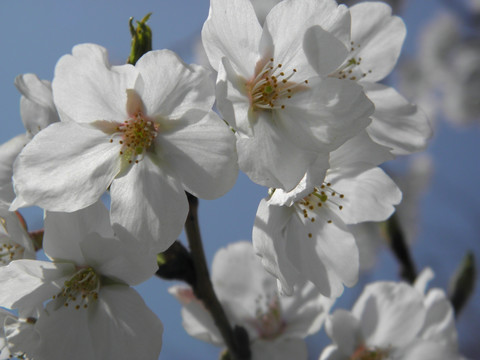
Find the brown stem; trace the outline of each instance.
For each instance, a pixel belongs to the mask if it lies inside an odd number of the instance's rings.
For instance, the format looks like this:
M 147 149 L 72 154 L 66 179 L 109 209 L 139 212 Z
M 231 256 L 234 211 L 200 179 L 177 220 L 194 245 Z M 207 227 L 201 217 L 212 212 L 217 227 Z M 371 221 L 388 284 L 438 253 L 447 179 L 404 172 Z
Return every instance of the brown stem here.
M 196 283 L 193 289 L 195 294 L 204 304 L 213 317 L 214 321 L 224 340 L 232 360 L 246 360 L 251 358 L 248 339 L 245 341 L 237 341 L 231 326 L 221 305 L 216 295 L 211 282 L 200 233 L 198 222 L 198 199 L 194 196 L 187 193 L 189 204 L 189 211 L 187 219 L 185 223 L 185 228 L 195 271 L 196 279 Z

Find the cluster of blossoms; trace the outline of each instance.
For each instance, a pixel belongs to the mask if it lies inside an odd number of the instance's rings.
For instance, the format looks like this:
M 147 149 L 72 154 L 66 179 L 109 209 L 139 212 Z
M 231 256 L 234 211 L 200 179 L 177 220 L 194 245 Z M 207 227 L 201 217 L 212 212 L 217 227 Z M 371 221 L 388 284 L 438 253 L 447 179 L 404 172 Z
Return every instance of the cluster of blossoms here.
M 405 25 L 384 3 L 368 2 L 348 8 L 331 0 L 292 0 L 261 2 L 246 0 L 211 0 L 210 12 L 202 30 L 202 42 L 217 83 L 207 67 L 186 64 L 170 50 L 148 51 L 133 65 L 110 65 L 106 49 L 94 44 L 80 44 L 57 62 L 52 84 L 27 73 L 14 81 L 21 93 L 21 115 L 28 132 L 1 146 L 0 181 L 0 214 L 2 221 L 0 284 L 0 305 L 17 313 L 2 311 L 1 355 L 38 359 L 158 359 L 162 343 L 163 325 L 131 287 L 152 277 L 157 269 L 157 254 L 167 251 L 182 231 L 189 209 L 186 192 L 202 199 L 216 199 L 232 189 L 240 169 L 254 182 L 269 188 L 267 197 L 260 202 L 252 232 L 253 243 L 236 243 L 218 252 L 212 266 L 212 283 L 229 321 L 246 329 L 253 358 L 291 359 L 308 357 L 303 338 L 320 330 L 336 297 L 357 282 L 360 267 L 359 248 L 353 225 L 388 219 L 402 199 L 401 191 L 379 165 L 388 160 L 424 149 L 431 132 L 426 116 L 392 88 L 378 83 L 390 73 L 398 58 L 405 34 Z M 327 331 L 335 343 L 323 352 L 320 359 L 408 359 L 408 355 L 389 357 L 402 351 L 424 353 L 440 342 L 450 354 L 456 354 L 455 331 L 446 297 L 404 284 L 374 284 L 360 298 L 352 313 L 336 312 L 327 320 Z M 188 334 L 218 345 L 225 344 L 211 315 L 192 289 L 178 286 L 170 290 L 184 306 L 182 314 Z M 33 204 L 46 210 L 43 249 L 50 261 L 35 260 L 35 245 L 14 211 Z M 437 306 L 448 308 L 449 319 L 431 318 Z M 100 201 L 106 193 L 110 198 L 109 210 Z M 413 321 L 397 327 L 396 321 L 406 317 Z M 448 334 L 451 343 L 441 342 Z M 411 311 L 401 316 L 398 309 Z M 212 111 L 215 101 L 219 114 Z

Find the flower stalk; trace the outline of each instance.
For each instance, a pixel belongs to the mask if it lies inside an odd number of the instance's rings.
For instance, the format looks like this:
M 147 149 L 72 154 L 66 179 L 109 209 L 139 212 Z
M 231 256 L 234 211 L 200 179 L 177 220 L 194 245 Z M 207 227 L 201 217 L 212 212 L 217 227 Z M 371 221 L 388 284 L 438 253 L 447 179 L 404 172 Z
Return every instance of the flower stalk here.
M 211 314 L 226 344 L 231 360 L 246 360 L 251 358 L 248 338 L 245 331 L 239 331 L 238 329 L 234 332 L 222 307 L 216 295 L 211 282 L 209 272 L 207 265 L 198 222 L 198 199 L 191 194 L 187 193 L 189 204 L 189 212 L 185 224 L 185 228 L 195 271 L 196 281 L 193 290 L 198 299 L 200 299 Z M 243 336 L 234 336 L 239 333 Z

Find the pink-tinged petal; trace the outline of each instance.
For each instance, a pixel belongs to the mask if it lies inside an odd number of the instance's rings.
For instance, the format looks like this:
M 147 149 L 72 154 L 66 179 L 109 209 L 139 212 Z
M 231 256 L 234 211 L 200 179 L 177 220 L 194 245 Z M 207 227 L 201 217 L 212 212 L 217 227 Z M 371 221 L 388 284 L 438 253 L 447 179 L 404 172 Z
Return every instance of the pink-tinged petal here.
M 135 89 L 127 89 L 126 92 L 127 93 L 126 112 L 129 118 L 133 118 L 139 113 L 146 113 L 145 108 L 142 100 L 140 96 Z
M 355 48 L 355 55 L 361 59 L 360 67 L 364 73 L 367 73 L 365 80 L 372 82 L 378 81 L 382 79 L 390 73 L 397 62 L 406 33 L 406 28 L 402 19 L 396 16 L 392 16 L 391 7 L 385 3 L 377 2 L 365 2 L 365 3 L 353 5 L 350 9 L 352 24 L 351 32 L 353 44 L 351 48 Z
M 352 312 L 355 317 L 359 319 L 367 346 L 386 348 L 390 346 L 399 347 L 406 345 L 418 335 L 424 323 L 426 314 L 422 295 L 409 285 L 401 283 L 378 282 L 373 284 L 368 285 L 353 307 Z
M 381 145 L 373 141 L 366 129 L 347 141 L 337 149 L 330 153 L 330 167 L 333 168 L 347 167 L 360 162 L 364 163 L 368 163 L 372 165 L 378 165 L 386 161 L 395 159 L 391 153 L 389 148 Z
M 280 299 L 283 313 L 282 317 L 287 325 L 283 333 L 285 337 L 296 338 L 304 338 L 309 335 L 317 333 L 325 321 L 327 316 L 334 301 L 320 294 L 320 293 L 310 281 L 303 284 L 296 286 L 294 296 L 288 297 L 281 297 Z
M 278 279 L 281 285 L 282 292 L 290 296 L 293 292 L 293 288 L 298 279 L 299 274 L 297 269 L 293 266 L 288 257 L 287 248 L 287 240 L 284 229 L 292 213 L 291 209 L 287 207 L 275 206 L 270 206 L 265 199 L 262 199 L 259 205 L 256 216 L 252 236 L 253 244 L 255 251 L 261 258 L 262 263 L 266 270 Z
M 35 325 L 35 329 L 40 335 L 40 340 L 39 345 L 33 352 L 34 357 L 40 359 L 63 359 L 67 358 L 70 360 L 97 359 L 92 342 L 92 337 L 89 332 L 88 322 L 89 322 L 88 309 L 76 309 L 72 306 L 67 307 L 63 306 L 56 308 L 53 306 L 55 302 L 51 302 L 46 305 L 46 310 L 42 311 L 39 316 Z M 106 342 L 104 342 L 104 346 L 109 349 L 116 346 L 105 346 Z
M 267 112 L 261 112 L 259 117 L 253 128 L 254 133 L 253 137 L 248 137 L 240 135 L 237 136 L 237 149 L 240 169 L 248 175 L 252 181 L 265 186 L 279 188 L 289 191 L 295 187 L 302 178 L 309 167 L 318 158 L 318 152 L 313 150 L 304 150 L 292 142 L 282 131 L 278 131 L 276 124 L 272 121 L 271 114 Z
M 43 244 L 43 248 L 46 254 L 52 259 L 59 261 L 71 261 L 78 265 L 90 265 L 83 255 L 80 246 L 85 237 L 92 233 L 96 233 L 104 237 L 113 237 L 114 235 L 109 219 L 109 213 L 104 204 L 98 201 L 88 207 L 71 213 L 57 212 L 46 212 L 45 217 L 45 230 Z
M 410 103 L 394 89 L 381 84 L 366 83 L 363 83 L 365 91 L 370 100 L 375 104 L 375 111 L 372 117 L 372 122 L 367 131 L 374 141 L 393 149 L 392 153 L 396 155 L 404 155 L 419 151 L 424 150 L 428 142 L 432 135 L 432 127 L 425 113 L 415 105 Z
M 113 238 L 105 238 L 96 233 L 92 233 L 85 237 L 80 244 L 80 247 L 87 264 L 95 269 L 95 271 L 107 277 L 132 286 L 137 285 L 152 277 L 158 268 L 156 253 L 147 248 L 131 237 L 126 230 L 116 224 L 115 229 L 116 234 L 119 239 Z
M 12 309 L 27 308 L 32 308 L 42 303 L 58 293 L 59 289 L 58 286 L 66 276 L 73 274 L 75 270 L 75 265 L 71 263 L 60 263 L 56 264 L 48 262 L 33 260 L 15 260 L 6 266 L 0 267 L 0 283 L 2 290 L 0 293 L 0 306 Z
M 54 79 L 52 84 L 54 100 L 63 121 L 70 119 L 76 122 L 89 123 L 99 120 L 113 120 L 121 122 L 127 119 L 125 108 L 127 98 L 126 89 L 133 89 L 138 73 L 132 65 L 111 66 L 108 61 L 107 51 L 103 47 L 93 44 L 82 44 L 74 47 L 71 55 L 65 55 L 57 62 Z
M 345 59 L 348 53 L 347 49 L 344 44 L 333 35 L 317 25 L 310 28 L 307 31 L 304 38 L 303 43 L 304 50 L 308 58 L 309 63 L 319 75 L 328 75 L 336 69 Z
M 354 353 L 358 346 L 362 345 L 364 341 L 360 325 L 359 320 L 346 310 L 338 309 L 327 320 L 325 328 L 328 335 L 340 352 L 349 358 Z
M 55 123 L 37 134 L 24 149 L 18 157 L 14 165 L 14 183 L 17 197 L 12 206 L 12 210 L 27 205 L 36 205 L 52 211 L 74 211 L 89 206 L 99 199 L 106 190 L 120 169 L 119 145 L 110 142 L 109 136 L 98 130 L 73 123 Z
M 218 71 L 222 57 L 227 57 L 232 63 L 236 71 L 246 78 L 252 76 L 256 64 L 258 60 L 259 45 L 262 29 L 257 19 L 253 6 L 249 0 L 239 0 L 227 2 L 220 0 L 212 0 L 210 4 L 210 10 L 208 18 L 205 23 L 202 30 L 202 42 L 212 67 Z
M 332 213 L 323 210 L 308 218 L 297 213 L 293 216 L 287 228 L 286 237 L 291 240 L 287 242 L 287 251 L 292 262 L 299 270 L 301 274 L 316 285 L 318 290 L 325 296 L 332 298 L 340 296 L 343 291 L 343 285 L 351 287 L 357 283 L 359 267 L 358 249 L 352 234 L 348 232 L 342 221 Z M 312 216 L 315 220 L 311 221 Z
M 36 74 L 24 74 L 16 76 L 14 83 L 17 88 L 22 95 L 20 102 L 20 112 L 23 123 L 29 135 L 34 135 L 54 122 L 58 122 L 59 120 L 58 114 L 54 104 L 53 99 L 51 83 L 45 80 L 40 80 Z
M 205 113 L 197 111 L 191 111 L 172 123 L 173 130 L 161 133 L 157 138 L 158 155 L 164 159 L 179 177 L 186 190 L 200 198 L 207 199 L 214 199 L 223 195 L 233 187 L 237 178 L 238 172 L 237 158 L 235 144 L 235 136 L 228 126 L 212 111 Z
M 87 309 L 88 313 L 84 313 L 88 320 L 88 329 L 89 333 L 85 334 L 90 338 L 95 355 L 92 359 L 126 360 L 131 359 L 157 359 L 159 355 L 162 345 L 163 325 L 156 315 L 149 309 L 139 294 L 132 288 L 120 285 L 104 286 L 99 292 L 98 301 L 91 309 Z M 77 351 L 82 352 L 81 347 Z M 106 344 L 113 344 L 107 347 Z
M 136 69 L 140 72 L 141 78 L 141 86 L 137 84 L 136 89 L 145 104 L 147 115 L 152 116 L 158 116 L 171 119 L 176 119 L 183 116 L 186 112 L 192 109 L 196 109 L 206 111 L 210 110 L 214 102 L 214 85 L 210 76 L 210 71 L 198 65 L 190 65 L 186 64 L 173 52 L 169 50 L 158 50 L 156 51 L 150 51 L 140 58 L 136 64 Z
M 287 338 L 289 339 L 280 339 L 276 341 L 266 340 L 258 340 L 252 343 L 251 347 L 252 353 L 252 360 L 262 360 L 266 359 L 285 360 L 289 360 L 293 359 L 304 360 L 308 358 L 308 353 L 306 344 L 304 339 Z
M 216 90 L 217 106 L 222 115 L 224 120 L 237 131 L 246 135 L 252 136 L 253 132 L 252 128 L 255 117 L 251 110 L 251 104 L 247 94 L 246 86 L 247 80 L 237 74 L 233 68 L 230 60 L 224 57 L 219 65 L 217 80 Z
M 29 140 L 27 136 L 22 134 L 11 139 L 0 146 L 0 200 L 10 204 L 15 199 L 15 194 L 13 190 L 12 178 L 13 172 L 13 164 L 18 155 L 27 143 Z
M 300 2 L 288 0 L 289 1 L 283 1 L 273 8 L 267 16 L 264 27 L 264 38 L 270 38 L 273 43 L 274 51 L 273 57 L 276 63 L 280 63 L 285 66 L 285 72 L 289 73 L 295 68 L 300 78 L 307 79 L 313 75 L 313 70 L 306 57 L 304 51 L 303 39 L 308 28 L 315 25 L 319 25 L 326 31 L 334 30 L 334 35 L 343 33 L 335 24 L 337 21 L 343 25 L 347 23 L 343 20 L 347 11 L 345 7 L 340 7 L 333 1 L 319 1 L 309 0 Z M 326 63 L 340 65 L 345 58 L 337 58 L 338 52 L 329 53 L 328 51 L 323 55 Z M 347 26 L 344 33 L 348 33 L 349 28 Z M 327 44 L 322 41 L 322 45 Z
M 181 311 L 182 319 L 182 324 L 186 332 L 191 336 L 203 341 L 219 346 L 224 344 L 224 341 L 215 323 L 213 318 L 201 301 L 196 298 L 191 288 L 183 286 L 173 286 L 168 289 L 168 292 L 176 298 L 183 306 Z
M 373 167 L 369 164 L 359 163 L 346 168 L 339 168 L 329 171 L 326 177 L 326 182 L 332 183 L 331 188 L 338 194 L 345 195 L 342 199 L 331 197 L 328 198 L 337 202 L 342 205 L 342 209 L 335 205 L 330 206 L 331 210 L 335 212 L 346 224 L 355 224 L 366 221 L 382 221 L 387 219 L 395 210 L 394 205 L 398 205 L 402 198 L 402 193 L 393 181 L 383 170 L 378 167 Z
M 374 112 L 373 104 L 365 95 L 361 86 L 353 82 L 331 78 L 323 78 L 316 77 L 309 79 L 307 90 L 292 94 L 291 98 L 283 101 L 285 108 L 275 111 L 275 119 L 278 123 L 277 127 L 285 131 L 285 136 L 290 138 L 293 143 L 302 148 L 329 152 L 335 149 L 367 127 L 370 122 L 369 116 Z
M 122 226 L 134 236 L 139 241 L 156 252 L 163 252 L 173 243 L 181 232 L 188 212 L 188 203 L 184 190 L 179 181 L 167 172 L 163 163 L 152 154 L 147 153 L 143 159 L 137 164 L 132 165 L 128 172 L 123 176 L 115 179 L 111 187 L 111 222 Z

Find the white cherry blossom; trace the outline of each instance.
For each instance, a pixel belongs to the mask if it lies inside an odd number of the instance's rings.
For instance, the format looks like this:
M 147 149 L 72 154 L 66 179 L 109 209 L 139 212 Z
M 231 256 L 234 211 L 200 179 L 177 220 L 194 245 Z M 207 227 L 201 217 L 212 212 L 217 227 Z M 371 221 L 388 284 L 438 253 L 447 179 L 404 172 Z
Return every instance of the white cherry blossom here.
M 8 265 L 11 261 L 19 259 L 35 259 L 35 249 L 33 243 L 22 222 L 22 221 L 16 213 L 8 211 L 8 209 L 0 205 L 0 266 Z
M 323 165 L 327 169 L 328 154 L 366 127 L 370 121 L 368 117 L 373 111 L 370 101 L 364 96 L 361 86 L 353 82 L 348 82 L 327 76 L 345 61 L 348 51 L 344 44 L 336 36 L 346 40 L 349 33 L 350 17 L 346 6 L 339 6 L 332 0 L 321 0 L 281 1 L 270 10 L 262 27 L 257 18 L 254 8 L 249 0 L 211 0 L 210 13 L 202 31 L 203 44 L 211 65 L 218 72 L 216 92 L 217 96 L 217 106 L 225 120 L 236 131 L 239 166 L 253 181 L 266 186 L 291 190 L 297 185 L 309 167 L 321 157 Z M 315 42 L 318 61 L 313 69 L 304 52 Z M 314 24 L 323 25 L 312 32 L 307 31 Z
M 430 269 L 426 269 L 419 277 L 414 287 L 405 283 L 383 282 L 378 282 L 368 285 L 358 299 L 351 312 L 341 309 L 334 312 L 327 321 L 326 326 L 327 333 L 334 343 L 323 350 L 320 360 L 414 360 L 418 359 L 435 360 L 453 360 L 462 358 L 458 353 L 456 341 L 456 333 L 452 308 L 444 292 L 439 289 L 433 289 L 425 294 L 426 283 L 433 274 Z
M 144 55 L 135 65 L 111 66 L 108 61 L 106 49 L 94 44 L 82 44 L 73 48 L 72 55 L 64 55 L 57 64 L 53 84 L 54 100 L 62 121 L 49 127 L 40 133 L 25 147 L 15 164 L 14 176 L 16 199 L 11 209 L 34 204 L 52 211 L 74 211 L 91 205 L 109 188 L 111 197 L 111 221 L 122 225 L 137 238 L 148 243 L 157 252 L 165 251 L 180 233 L 187 215 L 188 207 L 185 190 L 201 198 L 211 199 L 221 196 L 233 186 L 238 172 L 233 134 L 211 109 L 214 101 L 213 88 L 207 70 L 199 66 L 185 64 L 173 52 L 166 50 L 153 51 Z
M 365 131 L 330 154 L 329 160 L 331 168 L 324 172 L 321 166 L 313 165 L 296 188 L 289 193 L 276 188 L 272 195 L 262 200 L 258 208 L 252 238 L 255 249 L 266 269 L 279 280 L 279 287 L 284 294 L 292 294 L 294 284 L 307 279 L 315 284 L 323 296 L 338 297 L 343 291 L 343 285 L 352 286 L 356 283 L 359 270 L 359 254 L 356 240 L 347 226 L 368 221 L 379 221 L 387 219 L 401 199 L 401 193 L 394 183 L 375 163 L 383 161 L 391 156 L 388 149 L 373 142 Z
M 310 282 L 298 287 L 294 297 L 283 297 L 278 294 L 275 279 L 264 270 L 254 253 L 250 242 L 237 242 L 219 250 L 215 255 L 212 266 L 212 282 L 216 293 L 232 325 L 239 325 L 247 330 L 251 344 L 252 359 L 307 359 L 306 343 L 303 339 L 319 330 L 333 302 L 320 294 Z M 212 318 L 203 305 L 194 295 L 192 289 L 182 286 L 174 286 L 169 290 L 183 305 L 182 312 L 183 326 L 190 335 L 221 347 L 224 343 L 215 325 Z
M 108 212 L 104 205 L 97 202 L 89 207 L 72 213 L 47 213 L 45 221 L 44 252 L 53 261 L 25 260 L 16 260 L 0 269 L 0 306 L 20 311 L 40 307 L 39 315 L 34 319 L 34 330 L 40 338 L 39 346 L 22 350 L 30 357 L 39 360 L 68 358 L 73 359 L 157 359 L 161 348 L 163 327 L 160 321 L 131 286 L 138 284 L 154 274 L 157 267 L 155 255 L 128 238 L 125 230 L 118 226 L 114 229 L 110 226 Z

